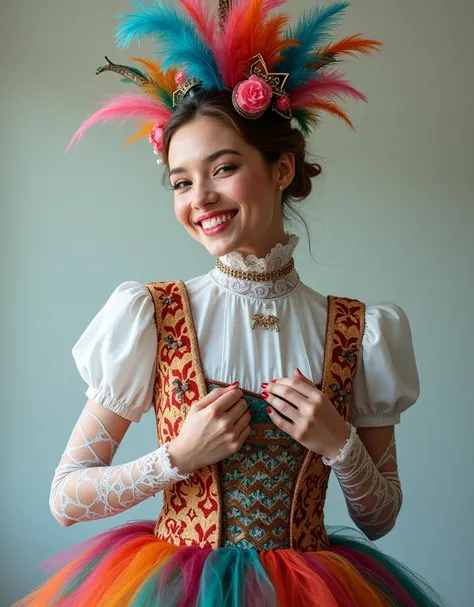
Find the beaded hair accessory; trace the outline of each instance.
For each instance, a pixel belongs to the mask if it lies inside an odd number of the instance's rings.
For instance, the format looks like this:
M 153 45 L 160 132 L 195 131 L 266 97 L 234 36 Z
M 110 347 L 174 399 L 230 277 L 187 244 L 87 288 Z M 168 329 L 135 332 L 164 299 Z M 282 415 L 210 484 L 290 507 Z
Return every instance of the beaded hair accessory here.
M 201 0 L 177 0 L 176 6 L 162 0 L 154 0 L 150 3 L 139 0 L 130 0 L 135 13 L 119 16 L 120 22 L 116 31 L 116 45 L 122 49 L 148 35 L 158 42 L 157 54 L 160 61 L 132 58 L 140 67 L 114 64 L 106 57 L 107 64 L 97 69 L 96 74 L 110 71 L 120 74 L 124 82 L 138 85 L 142 94 L 129 92 L 112 98 L 82 124 L 68 145 L 78 142 L 89 127 L 98 122 L 137 118 L 145 121 L 127 144 L 147 136 L 161 162 L 161 138 L 165 127 L 179 103 L 199 90 L 229 91 L 236 112 L 247 119 L 256 120 L 268 111 L 275 112 L 284 120 L 294 120 L 306 137 L 319 123 L 321 113 L 326 112 L 340 118 L 353 129 L 352 122 L 337 102 L 346 97 L 366 102 L 366 96 L 350 85 L 337 68 L 343 57 L 359 54 L 370 55 L 382 44 L 357 33 L 337 42 L 331 41 L 331 33 L 348 7 L 350 2 L 336 2 L 324 8 L 316 7 L 306 12 L 294 23 L 288 13 L 270 13 L 288 0 L 218 0 L 217 10 L 213 11 Z

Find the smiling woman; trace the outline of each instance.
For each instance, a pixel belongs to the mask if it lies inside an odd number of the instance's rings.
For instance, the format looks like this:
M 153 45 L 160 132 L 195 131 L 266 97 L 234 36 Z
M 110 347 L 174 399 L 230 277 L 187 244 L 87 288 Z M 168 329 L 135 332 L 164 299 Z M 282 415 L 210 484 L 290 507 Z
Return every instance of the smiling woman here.
M 125 16 L 117 32 L 118 43 L 126 45 L 145 34 L 163 41 L 164 65 L 138 60 L 147 71 L 109 63 L 97 71 L 115 71 L 139 86 L 145 95 L 127 95 L 111 100 L 79 129 L 74 140 L 96 121 L 139 116 L 150 120 L 138 133 L 148 137 L 172 187 L 176 217 L 190 235 L 218 259 L 210 273 L 186 281 L 120 284 L 74 346 L 73 355 L 87 386 L 87 402 L 69 440 L 51 484 L 50 508 L 62 526 L 113 516 L 162 491 L 164 504 L 157 521 L 134 522 L 99 534 L 78 548 L 50 579 L 16 606 L 147 607 L 156 606 L 198 607 L 433 607 L 441 604 L 436 595 L 419 577 L 369 543 L 393 529 L 403 500 L 398 475 L 394 427 L 420 394 L 409 321 L 400 307 L 390 303 L 367 306 L 356 299 L 320 295 L 301 282 L 292 256 L 299 239 L 285 231 L 284 218 L 289 206 L 306 198 L 321 167 L 308 160 L 305 137 L 324 111 L 352 123 L 335 101 L 345 96 L 366 100 L 334 68 L 344 56 L 375 51 L 380 44 L 359 34 L 331 43 L 329 33 L 349 4 L 342 2 L 314 9 L 290 27 L 288 14 L 269 15 L 282 0 L 241 0 L 232 7 L 222 2 L 215 16 L 198 0 L 180 0 L 184 14 L 161 2 L 132 1 L 137 13 Z M 153 407 L 160 447 L 124 465 L 111 464 L 129 425 Z M 327 532 L 324 523 L 325 494 L 332 470 L 338 480 L 359 536 Z

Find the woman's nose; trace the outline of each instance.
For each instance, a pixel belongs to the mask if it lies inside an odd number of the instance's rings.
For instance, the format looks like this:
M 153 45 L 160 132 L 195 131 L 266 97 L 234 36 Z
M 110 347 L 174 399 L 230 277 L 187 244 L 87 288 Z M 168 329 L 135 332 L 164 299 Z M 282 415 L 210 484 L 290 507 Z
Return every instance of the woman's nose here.
M 194 189 L 193 204 L 196 208 L 203 208 L 209 205 L 217 203 L 219 199 L 218 193 L 204 184 L 198 185 Z

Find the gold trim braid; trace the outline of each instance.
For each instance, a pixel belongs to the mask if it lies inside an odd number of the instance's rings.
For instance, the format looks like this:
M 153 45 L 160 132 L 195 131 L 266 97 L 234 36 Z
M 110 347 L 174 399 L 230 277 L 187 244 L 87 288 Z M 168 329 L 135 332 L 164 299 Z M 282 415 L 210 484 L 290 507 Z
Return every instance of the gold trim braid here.
M 267 272 L 246 271 L 233 269 L 227 266 L 219 259 L 216 260 L 216 268 L 228 276 L 235 279 L 244 280 L 255 282 L 268 282 L 280 279 L 292 272 L 294 268 L 294 259 L 291 259 L 289 263 L 281 269 Z
M 232 0 L 218 0 L 218 12 L 219 26 L 223 29 L 227 20 L 228 14 L 232 6 Z
M 147 285 L 154 301 L 157 336 L 156 379 L 154 389 L 154 401 L 158 439 L 158 443 L 162 445 L 178 436 L 190 407 L 207 394 L 207 387 L 201 362 L 198 344 L 188 295 L 183 282 L 152 283 Z M 163 505 L 154 531 L 157 537 L 178 546 L 199 546 L 203 548 L 214 549 L 220 547 L 222 532 L 222 500 L 218 466 L 214 464 L 200 469 L 192 476 L 165 489 L 163 493 Z
M 320 389 L 331 401 L 342 417 L 347 421 L 349 414 L 349 398 L 361 348 L 364 331 L 365 313 L 365 305 L 357 300 L 329 296 L 323 371 Z M 290 514 L 289 532 L 290 536 L 290 547 L 301 552 L 326 550 L 330 544 L 324 523 L 324 507 L 331 468 L 324 465 L 320 455 L 308 450 L 295 482 Z

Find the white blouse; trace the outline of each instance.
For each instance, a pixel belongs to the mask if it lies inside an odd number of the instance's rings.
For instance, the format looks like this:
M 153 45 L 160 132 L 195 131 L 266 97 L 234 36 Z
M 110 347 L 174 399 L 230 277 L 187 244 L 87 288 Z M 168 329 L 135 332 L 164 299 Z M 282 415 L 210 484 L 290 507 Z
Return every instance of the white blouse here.
M 207 379 L 227 383 L 239 381 L 241 389 L 261 393 L 261 383 L 280 377 L 291 377 L 296 367 L 317 384 L 321 381 L 327 313 L 327 298 L 302 283 L 295 270 L 277 282 L 257 283 L 230 278 L 216 268 L 209 273 L 185 282 L 191 304 L 204 373 Z M 117 288 L 74 346 L 73 353 L 79 372 L 89 387 L 85 395 L 127 419 L 138 422 L 143 414 L 152 407 L 157 344 L 153 302 L 148 288 L 136 282 L 125 282 Z M 354 382 L 351 406 L 351 422 L 358 427 L 388 426 L 399 423 L 401 413 L 413 404 L 419 396 L 419 382 L 408 318 L 398 306 L 387 302 L 367 306 L 362 351 Z M 225 265 L 238 269 L 270 271 L 287 265 L 298 239 L 291 235 L 288 245 L 277 245 L 264 260 L 233 253 L 221 258 Z M 273 314 L 279 318 L 280 331 L 266 330 L 259 326 L 252 330 L 250 316 L 256 313 Z

